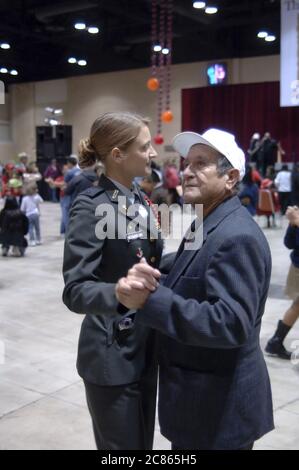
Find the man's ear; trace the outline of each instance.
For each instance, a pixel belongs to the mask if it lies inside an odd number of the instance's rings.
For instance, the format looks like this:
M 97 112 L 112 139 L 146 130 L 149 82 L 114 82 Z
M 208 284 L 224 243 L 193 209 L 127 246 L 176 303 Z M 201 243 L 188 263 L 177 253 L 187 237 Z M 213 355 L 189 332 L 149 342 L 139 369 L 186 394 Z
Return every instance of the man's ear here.
M 240 174 L 239 175 L 239 170 L 235 169 L 230 169 L 232 170 L 229 170 L 225 176 L 226 176 L 226 186 L 229 190 L 233 189 L 236 184 L 238 183 Z

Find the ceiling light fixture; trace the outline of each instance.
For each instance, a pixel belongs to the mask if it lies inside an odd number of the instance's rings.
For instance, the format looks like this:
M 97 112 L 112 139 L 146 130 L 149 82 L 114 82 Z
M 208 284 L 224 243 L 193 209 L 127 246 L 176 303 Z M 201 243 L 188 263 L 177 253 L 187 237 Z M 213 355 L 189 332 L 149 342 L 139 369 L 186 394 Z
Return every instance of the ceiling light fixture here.
M 87 65 L 87 61 L 83 59 L 79 60 L 78 61 L 75 57 L 71 57 L 68 59 L 68 63 L 73 64 L 77 64 L 82 67 Z
M 45 123 L 50 125 L 53 126 L 60 125 L 60 121 L 53 119 L 46 118 L 44 121 Z
M 14 76 L 17 76 L 18 75 L 18 71 L 14 69 L 10 71 L 10 74 Z
M 206 7 L 205 9 L 205 13 L 208 14 L 212 15 L 217 13 L 218 12 L 218 8 L 216 7 Z
M 269 34 L 265 31 L 260 31 L 257 35 L 258 38 L 265 39 L 268 35 Z
M 206 3 L 201 1 L 194 1 L 193 3 L 193 7 L 196 9 L 204 9 L 206 7 Z
M 91 34 L 98 34 L 99 32 L 99 28 L 97 27 L 92 26 L 88 28 L 88 32 Z
M 86 28 L 86 24 L 82 22 L 79 22 L 74 25 L 75 29 L 80 30 L 85 30 Z
M 267 35 L 269 36 L 265 37 L 265 41 L 268 42 L 274 42 L 276 40 L 276 36 L 272 35 Z
M 154 52 L 161 52 L 162 50 L 162 49 L 161 45 L 158 45 L 158 44 L 153 47 Z
M 11 45 L 10 47 L 10 44 L 6 43 L 1 43 L 0 47 L 3 49 L 7 50 L 10 49 Z
M 45 110 L 46 114 L 48 114 L 44 120 L 45 123 L 51 126 L 56 126 L 62 124 L 62 122 L 63 121 L 59 120 L 59 115 L 62 119 L 64 113 L 63 110 L 64 109 L 57 108 L 47 107 L 43 110 Z
M 0 69 L 0 73 L 4 74 L 8 73 L 8 69 L 3 67 L 3 68 Z
M 169 52 L 169 48 L 166 48 L 166 47 L 162 49 L 162 54 L 167 55 L 168 55 L 170 51 Z

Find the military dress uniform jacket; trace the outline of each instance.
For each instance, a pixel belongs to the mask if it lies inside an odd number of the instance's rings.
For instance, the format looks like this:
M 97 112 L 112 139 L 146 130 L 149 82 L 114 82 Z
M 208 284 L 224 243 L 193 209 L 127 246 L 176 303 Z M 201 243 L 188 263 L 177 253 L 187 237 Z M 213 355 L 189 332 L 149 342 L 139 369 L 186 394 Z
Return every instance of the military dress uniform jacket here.
M 142 205 L 142 221 L 138 230 L 133 222 L 134 218 L 125 213 L 130 203 L 109 179 L 102 175 L 98 187 L 89 188 L 77 197 L 71 209 L 69 225 L 65 243 L 63 270 L 65 285 L 63 296 L 64 303 L 71 311 L 86 315 L 82 324 L 79 344 L 77 366 L 79 374 L 84 380 L 101 386 L 126 384 L 138 381 L 142 375 L 152 367 L 155 368 L 155 333 L 150 329 L 141 325 L 136 325 L 127 314 L 127 310 L 118 303 L 115 294 L 115 285 L 120 278 L 126 275 L 130 268 L 144 257 L 151 266 L 159 267 L 162 251 L 162 242 L 158 232 L 157 223 L 150 207 L 146 202 L 141 192 L 136 189 Z M 107 228 L 111 230 L 115 221 L 115 239 L 99 236 L 105 214 L 105 207 L 110 211 L 107 217 Z M 150 218 L 156 227 L 145 226 Z M 121 206 L 118 205 L 118 199 L 121 195 Z
M 136 313 L 134 321 L 157 330 L 161 333 L 161 351 L 159 410 L 161 433 L 182 449 L 233 450 L 245 448 L 273 428 L 273 414 L 270 382 L 259 339 L 262 318 L 268 293 L 271 271 L 271 255 L 265 236 L 236 196 L 218 206 L 203 222 L 203 243 L 199 250 L 184 250 L 177 258 L 165 282 L 150 296 L 143 309 Z

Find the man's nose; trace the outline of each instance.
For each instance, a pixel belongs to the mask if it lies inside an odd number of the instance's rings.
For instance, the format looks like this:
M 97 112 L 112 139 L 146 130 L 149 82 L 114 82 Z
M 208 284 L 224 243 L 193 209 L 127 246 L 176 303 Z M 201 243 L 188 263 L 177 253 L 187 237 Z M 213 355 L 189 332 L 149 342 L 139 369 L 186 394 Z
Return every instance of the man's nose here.
M 190 165 L 187 165 L 184 170 L 183 172 L 183 176 L 184 180 L 185 180 L 192 177 L 193 175 L 192 171 L 191 173 Z

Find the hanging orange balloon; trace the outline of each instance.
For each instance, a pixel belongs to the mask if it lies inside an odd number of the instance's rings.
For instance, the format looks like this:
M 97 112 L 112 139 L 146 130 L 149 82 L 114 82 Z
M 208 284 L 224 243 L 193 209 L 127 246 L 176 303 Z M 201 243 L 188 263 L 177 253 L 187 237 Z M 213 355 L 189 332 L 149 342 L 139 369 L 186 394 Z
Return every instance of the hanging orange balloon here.
M 158 79 L 153 77 L 147 81 L 147 88 L 151 91 L 157 91 L 159 89 L 160 83 Z
M 174 117 L 172 112 L 170 110 L 166 110 L 168 111 L 163 112 L 161 117 L 163 122 L 166 123 L 168 123 L 172 122 Z

